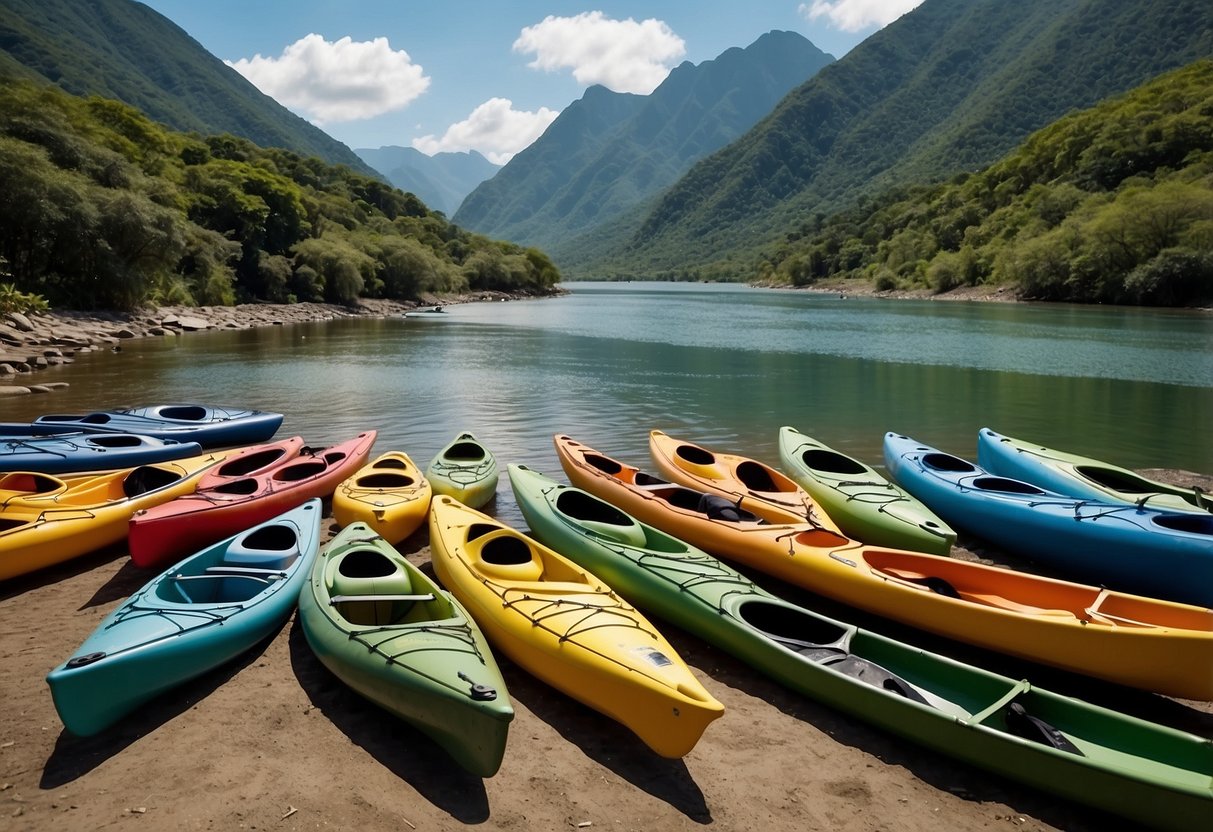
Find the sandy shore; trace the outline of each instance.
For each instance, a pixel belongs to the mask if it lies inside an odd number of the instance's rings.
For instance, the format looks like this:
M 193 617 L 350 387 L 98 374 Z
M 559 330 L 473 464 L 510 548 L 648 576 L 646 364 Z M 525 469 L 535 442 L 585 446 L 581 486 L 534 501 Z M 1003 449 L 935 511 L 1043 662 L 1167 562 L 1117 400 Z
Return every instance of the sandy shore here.
M 41 831 L 114 829 L 409 830 L 689 830 L 705 828 L 759 832 L 822 830 L 937 832 L 941 830 L 1101 830 L 1134 828 L 1111 817 L 966 766 L 894 737 L 783 689 L 726 653 L 668 625 L 662 630 L 726 711 L 685 759 L 659 759 L 624 729 L 500 659 L 517 714 L 501 772 L 487 781 L 466 775 L 431 741 L 350 692 L 313 657 L 295 620 L 241 659 L 161 698 L 96 738 L 77 739 L 63 731 L 44 681 L 45 673 L 72 654 L 105 614 L 152 577 L 132 565 L 123 549 L 110 549 L 0 587 L 0 829 Z M 949 655 L 1213 738 L 1213 706 L 1129 691 L 1006 660 L 822 603 L 791 588 L 761 580 L 779 594 Z M 208 318 L 198 310 L 160 310 L 148 321 L 103 321 L 135 332 L 88 348 L 110 349 L 127 337 L 185 337 L 180 317 Z M 957 556 L 1032 568 L 967 540 Z M 427 569 L 428 542 L 424 529 L 400 548 Z M 1185 472 L 1149 472 L 1211 490 L 1213 479 Z M 403 308 L 374 305 L 356 314 L 398 314 Z M 235 326 L 275 312 L 254 307 Z M 180 330 L 170 335 L 152 333 L 152 327 Z

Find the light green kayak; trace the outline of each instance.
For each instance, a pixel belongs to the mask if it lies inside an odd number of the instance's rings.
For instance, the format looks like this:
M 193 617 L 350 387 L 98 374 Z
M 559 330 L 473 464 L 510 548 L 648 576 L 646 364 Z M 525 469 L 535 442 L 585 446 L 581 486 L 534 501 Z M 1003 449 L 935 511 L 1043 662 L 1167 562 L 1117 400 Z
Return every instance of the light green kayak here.
M 981 428 L 978 440 L 978 464 L 992 474 L 1022 480 L 1042 488 L 1077 498 L 1136 504 L 1151 508 L 1181 511 L 1200 511 L 1213 512 L 1213 496 L 1197 488 L 1183 488 L 1147 478 L 1128 469 L 1095 459 L 1052 449 L 1000 434 L 988 428 Z
M 459 603 L 361 521 L 344 528 L 318 556 L 310 578 L 299 595 L 299 615 L 306 638 L 314 653 L 337 677 L 359 693 L 430 736 L 470 773 L 489 778 L 499 770 L 514 712 L 502 678 L 483 635 Z
M 947 556 L 956 538 L 956 532 L 921 502 L 862 462 L 845 455 L 790 427 L 784 425 L 779 432 L 779 455 L 784 471 L 806 491 L 847 536 L 865 543 Z
M 1213 743 L 1201 737 L 1105 709 L 935 654 L 826 617 L 776 597 L 709 555 L 639 521 L 587 492 L 558 483 L 522 466 L 508 467 L 515 496 L 534 536 L 607 582 L 625 598 L 734 655 L 793 690 L 905 738 L 984 769 L 1152 827 L 1180 830 L 1204 829 L 1213 815 Z
M 495 496 L 499 478 L 498 464 L 490 451 L 469 431 L 459 435 L 432 459 L 425 473 L 435 495 L 447 495 L 472 508 L 481 508 Z

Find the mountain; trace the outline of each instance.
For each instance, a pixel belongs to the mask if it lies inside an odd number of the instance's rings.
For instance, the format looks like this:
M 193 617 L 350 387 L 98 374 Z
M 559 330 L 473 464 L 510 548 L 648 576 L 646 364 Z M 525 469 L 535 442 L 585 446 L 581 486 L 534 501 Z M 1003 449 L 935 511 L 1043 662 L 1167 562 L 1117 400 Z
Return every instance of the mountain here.
M 0 77 L 40 78 L 78 96 L 94 95 L 125 102 L 173 129 L 207 134 L 230 133 L 264 147 L 280 147 L 367 173 L 373 172 L 352 150 L 286 109 L 208 51 L 168 19 L 144 5 L 128 0 L 0 0 Z
M 466 196 L 481 183 L 490 178 L 501 168 L 476 151 L 458 153 L 444 152 L 429 156 L 414 148 L 397 146 L 355 149 L 355 153 L 367 164 L 383 175 L 395 187 L 415 194 L 431 209 L 441 211 L 450 216 L 455 213 Z
M 610 250 L 593 252 L 593 257 L 561 255 L 562 267 L 643 275 L 694 266 L 705 276 L 751 274 L 777 240 L 815 214 L 832 212 L 896 185 L 935 181 L 989 164 L 1035 131 L 1074 109 L 1083 108 L 1213 52 L 1213 14 L 1207 0 L 930 0 L 875 34 L 789 94 L 770 115 L 739 140 L 700 162 L 661 196 L 631 234 L 605 227 L 600 233 L 617 241 Z
M 568 106 L 538 139 L 469 195 L 453 218 L 461 226 L 526 245 L 551 246 L 621 216 L 676 181 L 692 164 L 742 135 L 792 89 L 834 60 L 797 33 L 775 31 L 765 34 L 747 48 L 731 48 L 713 60 L 696 65 L 684 61 L 648 96 L 612 92 L 598 85 L 588 89 L 581 99 Z

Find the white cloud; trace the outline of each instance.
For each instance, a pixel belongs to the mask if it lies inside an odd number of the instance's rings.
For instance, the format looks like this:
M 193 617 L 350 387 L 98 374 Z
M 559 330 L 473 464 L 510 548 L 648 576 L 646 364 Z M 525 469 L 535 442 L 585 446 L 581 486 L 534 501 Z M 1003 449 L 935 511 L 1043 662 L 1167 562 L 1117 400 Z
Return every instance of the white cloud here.
M 826 17 L 833 26 L 846 32 L 856 32 L 871 26 L 883 27 L 920 5 L 924 0 L 812 0 L 812 3 L 802 3 L 798 10 L 810 21 L 814 21 L 821 17 Z
M 504 164 L 539 137 L 560 113 L 542 106 L 537 112 L 514 110 L 511 99 L 493 98 L 478 106 L 465 120 L 452 124 L 440 139 L 429 134 L 412 140 L 413 147 L 429 155 L 442 151 L 459 152 L 474 149 L 496 164 Z
M 581 85 L 601 84 L 615 91 L 649 94 L 665 79 L 674 63 L 686 54 L 685 42 L 662 21 L 650 18 L 638 23 L 635 19 L 615 20 L 607 18 L 599 10 L 570 17 L 549 16 L 539 23 L 523 29 L 513 45 L 514 51 L 537 56 L 527 66 L 548 71 L 571 69 L 574 77 Z
M 355 43 L 348 35 L 332 43 L 313 33 L 286 47 L 280 57 L 264 57 L 258 54 L 252 58 L 226 62 L 260 89 L 287 107 L 309 118 L 319 125 L 365 119 L 403 108 L 427 90 L 430 83 L 421 66 L 413 64 L 406 51 L 392 49 L 387 38 Z

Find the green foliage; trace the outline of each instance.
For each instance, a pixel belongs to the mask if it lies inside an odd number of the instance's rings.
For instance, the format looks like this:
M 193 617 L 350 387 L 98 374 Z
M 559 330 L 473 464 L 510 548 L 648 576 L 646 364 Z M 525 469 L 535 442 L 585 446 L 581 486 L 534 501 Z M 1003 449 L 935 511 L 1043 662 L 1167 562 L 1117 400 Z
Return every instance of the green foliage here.
M 1125 95 L 1060 120 L 1027 138 L 1015 151 L 985 169 L 936 186 L 895 189 L 830 217 L 816 215 L 806 222 L 768 259 L 768 273 L 776 280 L 797 286 L 827 278 L 876 278 L 881 288 L 927 286 L 938 292 L 980 283 L 1009 283 L 1026 299 L 1139 304 L 1198 304 L 1213 300 L 1209 263 L 1213 261 L 1213 60 L 1204 60 L 1165 75 Z
M 469 286 L 536 292 L 548 291 L 561 277 L 547 256 L 466 232 L 426 208 L 417 198 L 353 171 L 279 149 L 264 149 L 234 135 L 188 136 L 165 129 L 126 105 L 94 98 L 80 99 L 36 83 L 14 81 L 0 87 L 0 255 L 7 260 L 16 291 L 45 296 L 51 303 L 68 308 L 133 308 L 145 303 L 226 304 L 239 300 L 322 300 L 353 305 L 362 294 L 410 300 L 426 292 L 462 291 Z

